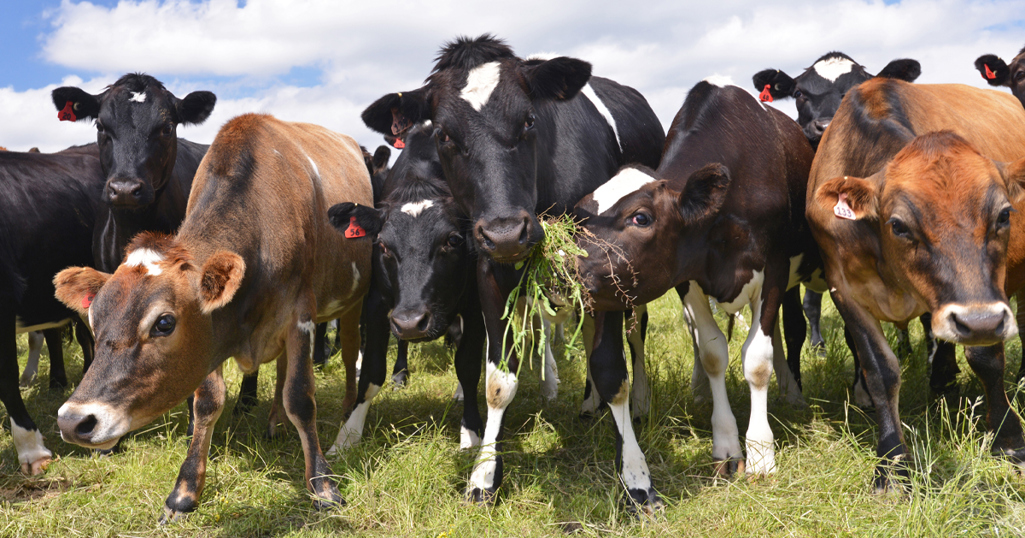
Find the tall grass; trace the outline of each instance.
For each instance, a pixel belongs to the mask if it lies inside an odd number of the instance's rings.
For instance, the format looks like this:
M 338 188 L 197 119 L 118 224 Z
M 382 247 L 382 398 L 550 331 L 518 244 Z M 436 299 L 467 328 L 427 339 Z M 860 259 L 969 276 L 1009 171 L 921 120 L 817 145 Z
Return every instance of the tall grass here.
M 914 355 L 904 360 L 901 407 L 912 470 L 905 493 L 880 496 L 871 494 L 877 429 L 873 417 L 846 403 L 853 369 L 836 312 L 828 305 L 822 322 L 829 347 L 824 358 L 806 348 L 802 371 L 808 408 L 792 408 L 770 391 L 771 423 L 776 434 L 778 475 L 767 479 L 714 480 L 709 405 L 696 405 L 689 390 L 693 359 L 676 295 L 672 293 L 651 305 L 647 362 L 652 384 L 652 409 L 636 428 L 656 485 L 666 502 L 666 510 L 653 520 L 637 520 L 624 508 L 613 461 L 615 454 L 611 416 L 585 422 L 577 417 L 584 381 L 583 357 L 578 352 L 560 358 L 560 397 L 546 406 L 530 371 L 524 370 L 518 397 L 506 414 L 506 477 L 497 506 L 483 507 L 464 505 L 463 492 L 475 455 L 458 451 L 460 404 L 450 398 L 456 383 L 449 350 L 437 343 L 411 347 L 412 379 L 407 389 L 383 391 L 373 403 L 364 442 L 331 462 L 347 505 L 337 510 L 315 512 L 303 485 L 303 457 L 298 437 L 289 426 L 278 439 L 264 439 L 274 376 L 273 368 L 261 372 L 260 403 L 250 417 L 231 417 L 239 379 L 235 367 L 228 367 L 229 403 L 215 433 L 206 487 L 198 511 L 184 522 L 162 527 L 155 525 L 186 451 L 186 415 L 183 405 L 125 440 L 123 452 L 104 459 L 60 440 L 54 414 L 70 392 L 49 392 L 45 370 L 24 396 L 57 459 L 38 479 L 20 475 L 10 433 L 0 433 L 0 536 L 551 536 L 569 533 L 584 536 L 1020 536 L 1025 528 L 1025 481 L 1010 463 L 989 457 L 980 386 L 961 357 L 961 398 L 931 399 L 920 327 L 913 327 Z M 333 439 L 342 417 L 343 371 L 336 357 L 318 378 L 318 421 L 322 441 Z M 744 333 L 739 326 L 731 344 L 731 365 L 726 381 L 742 433 L 747 426 L 749 397 L 738 359 Z M 1022 350 L 1017 341 L 1008 346 L 1008 372 L 1017 372 Z M 80 351 L 69 343 L 71 380 L 80 377 Z M 1025 387 L 1014 400 L 1025 400 Z

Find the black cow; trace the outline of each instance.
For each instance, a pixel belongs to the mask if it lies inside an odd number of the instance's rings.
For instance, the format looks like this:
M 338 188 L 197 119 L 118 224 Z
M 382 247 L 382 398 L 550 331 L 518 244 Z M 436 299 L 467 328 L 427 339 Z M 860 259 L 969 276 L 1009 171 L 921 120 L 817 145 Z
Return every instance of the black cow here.
M 1005 86 L 1010 88 L 1015 97 L 1025 106 L 1025 48 L 1024 46 L 1008 65 L 1001 57 L 991 54 L 980 56 L 975 62 L 975 67 L 989 84 L 993 86 Z
M 89 144 L 52 154 L 9 152 L 0 152 L 0 396 L 11 418 L 11 429 L 22 470 L 32 474 L 40 473 L 50 461 L 51 453 L 44 445 L 42 436 L 26 410 L 19 391 L 16 333 L 37 330 L 63 325 L 78 316 L 55 299 L 52 279 L 59 270 L 72 265 L 91 265 L 93 261 L 91 242 L 97 213 L 102 211 L 100 199 L 105 179 L 100 166 L 97 145 Z M 83 330 L 79 337 L 87 337 L 82 349 L 93 349 L 92 338 Z
M 571 58 L 521 60 L 504 42 L 486 34 L 475 39 L 460 37 L 443 48 L 425 85 L 413 91 L 387 94 L 363 112 L 364 123 L 381 133 L 398 135 L 413 125 L 430 119 L 433 123 L 441 165 L 460 210 L 471 218 L 473 240 L 479 254 L 477 281 L 488 335 L 486 390 L 489 417 L 478 462 L 470 478 L 468 497 L 475 503 L 493 499 L 502 481 L 502 458 L 497 444 L 504 411 L 516 394 L 519 359 L 503 341 L 506 324 L 501 318 L 509 292 L 518 284 L 520 273 L 513 264 L 526 258 L 543 234 L 537 215 L 543 212 L 558 215 L 570 210 L 575 202 L 611 177 L 627 161 L 657 166 L 665 134 L 653 111 L 638 92 L 607 79 L 591 76 L 591 64 Z M 632 428 L 629 411 L 627 372 L 622 343 L 622 311 L 601 315 L 596 346 L 590 360 L 598 395 L 610 403 L 617 426 L 617 465 L 630 497 L 639 504 L 654 505 L 659 502 Z

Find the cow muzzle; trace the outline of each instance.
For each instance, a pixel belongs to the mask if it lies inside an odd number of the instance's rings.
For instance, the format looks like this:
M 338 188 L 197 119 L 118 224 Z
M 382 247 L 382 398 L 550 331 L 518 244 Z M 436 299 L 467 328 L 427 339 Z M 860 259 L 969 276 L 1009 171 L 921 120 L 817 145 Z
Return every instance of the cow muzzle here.
M 474 235 L 482 251 L 500 263 L 512 263 L 524 259 L 530 249 L 540 238 L 540 228 L 531 214 L 523 209 L 512 216 L 478 220 L 474 227 Z
M 392 329 L 397 338 L 404 340 L 418 340 L 427 338 L 431 324 L 431 313 L 426 310 L 397 310 L 392 312 L 391 321 Z
M 146 205 L 145 186 L 143 182 L 139 180 L 118 178 L 109 181 L 106 186 L 105 192 L 107 200 L 112 206 L 126 208 L 131 208 L 140 207 Z
M 1013 315 L 1008 305 L 1003 302 L 976 304 L 947 304 L 938 309 L 933 315 L 932 324 L 933 331 L 936 337 L 953 343 L 969 346 L 985 346 L 999 344 L 1017 335 L 1018 329 Z
M 64 441 L 74 443 L 88 448 L 105 449 L 112 448 L 121 437 L 130 431 L 131 420 L 126 414 L 107 404 L 97 403 L 86 403 L 82 404 L 67 402 L 58 410 L 58 425 L 61 431 L 61 436 Z

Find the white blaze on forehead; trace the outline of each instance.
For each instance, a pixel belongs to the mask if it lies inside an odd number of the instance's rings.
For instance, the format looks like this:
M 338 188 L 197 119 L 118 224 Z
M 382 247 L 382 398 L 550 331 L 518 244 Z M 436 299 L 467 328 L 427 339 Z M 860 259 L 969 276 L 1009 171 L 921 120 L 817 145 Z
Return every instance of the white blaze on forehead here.
M 132 92 L 132 97 L 131 95 L 130 101 L 140 103 L 144 103 L 146 99 L 146 95 L 145 92 Z
M 470 104 L 475 110 L 480 111 L 482 107 L 486 104 L 491 94 L 498 84 L 500 75 L 500 64 L 497 62 L 490 62 L 472 69 L 467 76 L 467 82 L 461 92 L 460 96 Z
M 403 205 L 400 209 L 403 212 L 413 217 L 417 217 L 426 209 L 433 207 L 434 203 L 433 200 L 426 199 L 419 202 L 410 202 Z
M 156 276 L 162 274 L 162 269 L 156 264 L 164 259 L 163 255 L 156 251 L 146 248 L 140 248 L 131 252 L 123 263 L 125 266 L 140 266 L 145 267 L 150 275 Z
M 614 133 L 617 144 L 622 152 L 622 147 L 616 122 L 609 110 L 596 94 L 590 83 L 588 83 L 581 89 L 581 93 L 588 98 L 611 127 Z
M 736 85 L 730 77 L 716 74 L 708 77 L 703 80 L 710 84 L 718 87 L 723 88 L 727 86 L 734 86 Z
M 840 57 L 832 57 L 820 61 L 813 65 L 813 69 L 822 77 L 833 83 L 842 75 L 850 72 L 854 65 L 852 61 L 848 59 Z
M 635 192 L 648 183 L 655 181 L 653 177 L 635 168 L 628 168 L 623 170 L 593 192 L 593 198 L 599 207 L 597 211 L 599 215 L 611 208 L 624 197 Z

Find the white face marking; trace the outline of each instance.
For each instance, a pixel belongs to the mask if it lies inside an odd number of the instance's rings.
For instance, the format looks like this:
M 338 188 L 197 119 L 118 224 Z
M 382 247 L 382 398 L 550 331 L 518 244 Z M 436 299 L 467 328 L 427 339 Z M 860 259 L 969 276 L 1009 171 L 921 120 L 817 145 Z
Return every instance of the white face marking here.
M 146 99 L 146 92 L 133 92 L 130 101 L 140 103 L 144 103 Z
M 482 107 L 486 104 L 499 81 L 500 73 L 500 64 L 497 62 L 490 62 L 479 66 L 470 71 L 467 77 L 467 82 L 461 92 L 460 96 L 472 106 L 476 111 L 480 111 Z
M 850 72 L 854 65 L 852 61 L 845 58 L 837 57 L 833 57 L 817 62 L 812 68 L 822 77 L 833 83 L 842 75 Z
M 426 209 L 433 207 L 434 203 L 433 200 L 426 199 L 419 202 L 410 202 L 403 205 L 400 209 L 403 212 L 415 218 L 419 216 Z
M 580 93 L 587 97 L 597 109 L 598 111 L 611 127 L 614 133 L 617 144 L 622 152 L 622 145 L 621 143 L 617 125 L 611 113 L 594 91 L 590 83 L 588 83 L 581 89 Z
M 725 88 L 727 86 L 735 86 L 735 84 L 730 77 L 716 74 L 708 77 L 703 80 L 708 83 L 721 88 Z
M 635 168 L 626 168 L 595 190 L 593 194 L 593 199 L 597 203 L 599 215 L 610 209 L 624 197 L 635 192 L 650 182 L 655 181 L 653 177 Z
M 123 265 L 130 266 L 141 266 L 146 268 L 149 275 L 156 276 L 162 274 L 162 270 L 156 263 L 165 260 L 161 253 L 145 248 L 141 248 L 135 250 L 130 253 L 123 263 Z
M 70 413 L 83 417 L 91 415 L 96 418 L 96 425 L 93 430 L 90 447 L 105 449 L 113 447 L 120 438 L 131 430 L 131 417 L 120 410 L 110 405 L 102 403 L 92 403 L 74 404 L 66 401 L 60 408 L 58 412 L 58 418 Z M 73 442 L 66 439 L 67 442 Z
M 11 423 L 11 431 L 18 456 L 19 463 L 31 465 L 41 459 L 52 457 L 52 453 L 45 447 L 41 433 L 37 430 L 27 430 L 17 425 L 12 418 Z
M 649 469 L 644 455 L 639 446 L 633 429 L 629 409 L 628 398 L 623 398 L 620 404 L 609 403 L 609 407 L 622 437 L 622 458 L 621 477 L 625 486 L 630 490 L 637 490 L 646 491 L 652 488 Z

